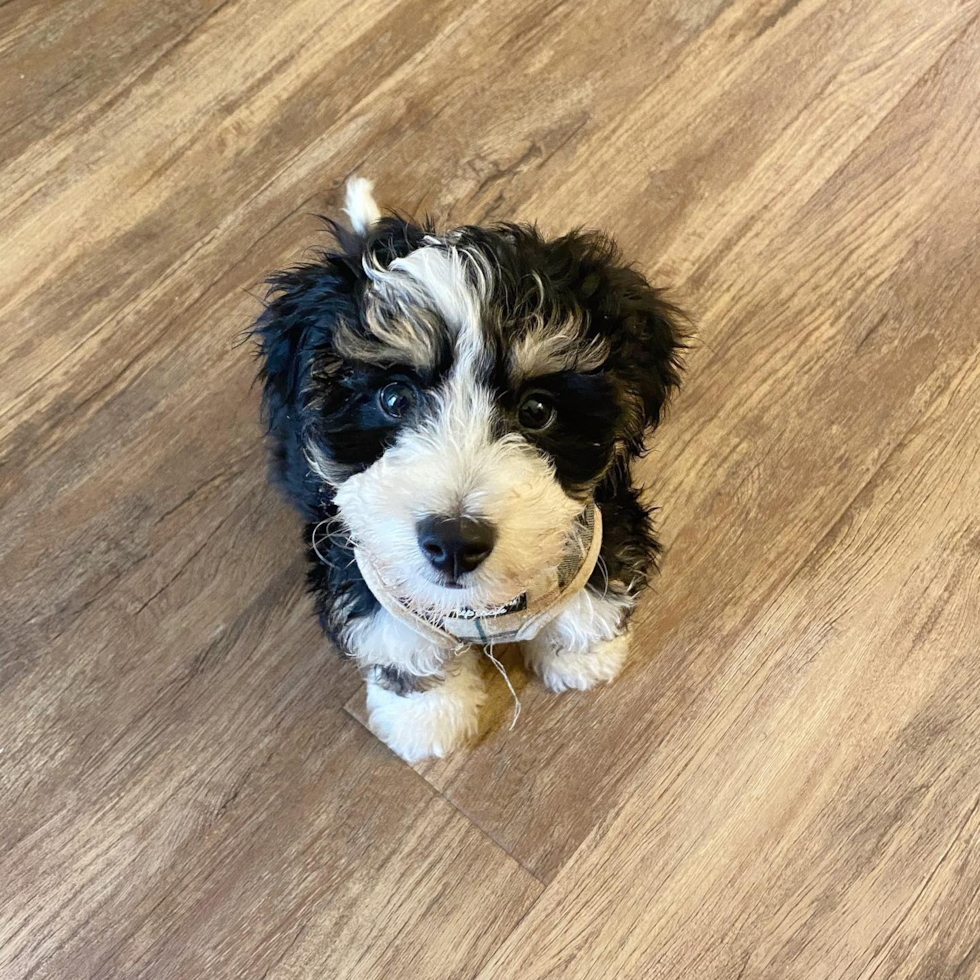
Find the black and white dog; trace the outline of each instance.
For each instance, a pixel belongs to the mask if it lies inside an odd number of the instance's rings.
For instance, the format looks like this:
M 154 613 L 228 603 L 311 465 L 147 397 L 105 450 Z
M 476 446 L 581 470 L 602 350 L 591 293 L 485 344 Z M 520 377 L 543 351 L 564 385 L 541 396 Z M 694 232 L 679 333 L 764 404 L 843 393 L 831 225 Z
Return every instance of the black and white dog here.
M 406 760 L 445 754 L 474 733 L 484 695 L 479 653 L 494 642 L 521 641 L 527 662 L 552 691 L 588 688 L 616 677 L 628 653 L 630 615 L 659 552 L 648 513 L 630 472 L 678 379 L 682 316 L 637 272 L 621 262 L 614 246 L 600 235 L 575 233 L 549 241 L 527 226 L 463 227 L 444 233 L 399 217 L 381 215 L 366 180 L 352 179 L 346 191 L 350 229 L 330 221 L 338 245 L 311 262 L 272 276 L 268 306 L 256 325 L 267 419 L 273 445 L 273 475 L 308 523 L 309 581 L 323 629 L 365 675 L 371 728 Z

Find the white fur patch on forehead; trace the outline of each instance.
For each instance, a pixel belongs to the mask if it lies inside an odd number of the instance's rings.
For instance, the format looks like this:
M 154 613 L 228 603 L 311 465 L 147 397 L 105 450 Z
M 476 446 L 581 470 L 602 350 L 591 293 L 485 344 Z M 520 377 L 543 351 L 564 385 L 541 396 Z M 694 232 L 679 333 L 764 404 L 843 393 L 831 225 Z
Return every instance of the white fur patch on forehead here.
M 467 251 L 444 244 L 433 236 L 426 236 L 426 245 L 394 261 L 385 269 L 374 256 L 364 256 L 363 266 L 371 284 L 367 297 L 366 316 L 374 336 L 391 348 L 401 350 L 409 363 L 426 364 L 438 356 L 447 329 L 455 341 L 458 359 L 473 363 L 483 346 L 482 312 L 488 289 L 489 271 L 481 260 Z
M 486 275 L 481 266 L 470 253 L 451 247 L 428 245 L 393 261 L 390 266 L 390 272 L 405 276 L 425 294 L 434 311 L 440 315 L 447 324 L 460 330 L 479 322 L 486 289 Z
M 367 179 L 354 176 L 349 179 L 346 186 L 346 200 L 344 210 L 350 219 L 354 231 L 362 236 L 367 234 L 380 218 L 380 211 L 373 195 L 373 183 Z

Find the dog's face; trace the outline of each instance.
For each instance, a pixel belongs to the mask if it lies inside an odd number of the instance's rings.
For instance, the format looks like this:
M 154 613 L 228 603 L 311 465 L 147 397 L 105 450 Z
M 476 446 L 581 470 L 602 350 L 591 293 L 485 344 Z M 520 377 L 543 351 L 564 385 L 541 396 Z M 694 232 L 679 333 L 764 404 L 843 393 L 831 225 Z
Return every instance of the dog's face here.
M 462 228 L 441 236 L 400 219 L 378 219 L 372 200 L 348 199 L 356 232 L 337 231 L 343 249 L 273 280 L 278 292 L 260 323 L 272 424 L 291 424 L 309 466 L 304 486 L 316 483 L 337 509 L 341 529 L 365 552 L 389 586 L 418 607 L 439 611 L 500 605 L 520 594 L 534 575 L 558 565 L 579 525 L 576 520 L 598 485 L 642 449 L 644 433 L 657 420 L 676 377 L 676 356 L 680 339 L 669 308 L 639 274 L 617 264 L 613 247 L 595 236 L 571 235 L 548 243 L 528 227 Z

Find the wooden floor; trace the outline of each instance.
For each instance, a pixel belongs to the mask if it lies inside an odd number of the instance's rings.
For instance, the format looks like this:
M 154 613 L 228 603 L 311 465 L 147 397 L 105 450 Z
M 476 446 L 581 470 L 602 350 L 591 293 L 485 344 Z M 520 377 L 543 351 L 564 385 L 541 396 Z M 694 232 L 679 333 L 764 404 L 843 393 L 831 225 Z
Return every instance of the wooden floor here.
M 0 977 L 29 978 L 504 980 L 821 980 L 965 980 L 980 977 L 980 0 L 590 0 L 355 0 L 5 0 L 0 10 Z M 524 713 L 509 733 L 509 700 L 498 676 L 480 743 L 447 761 L 409 769 L 362 728 L 360 682 L 318 635 L 305 594 L 298 522 L 265 483 L 252 359 L 237 342 L 257 310 L 265 272 L 300 258 L 349 173 L 374 177 L 382 201 L 454 223 L 521 217 L 557 233 L 571 225 L 603 226 L 700 321 L 686 386 L 644 465 L 669 551 L 662 576 L 641 610 L 635 659 L 613 688 L 555 698 L 515 670 Z

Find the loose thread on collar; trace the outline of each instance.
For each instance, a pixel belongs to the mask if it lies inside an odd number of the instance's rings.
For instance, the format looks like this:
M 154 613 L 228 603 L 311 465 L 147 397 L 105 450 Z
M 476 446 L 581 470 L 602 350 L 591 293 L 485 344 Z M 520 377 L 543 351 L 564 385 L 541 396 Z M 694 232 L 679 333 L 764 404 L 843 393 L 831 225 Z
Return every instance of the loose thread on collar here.
M 520 700 L 515 690 L 504 665 L 493 655 L 493 643 L 488 640 L 479 619 L 474 621 L 484 645 L 483 652 L 494 665 L 503 678 L 509 690 L 514 702 L 514 711 L 509 730 L 514 731 L 522 709 Z

